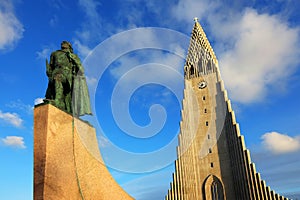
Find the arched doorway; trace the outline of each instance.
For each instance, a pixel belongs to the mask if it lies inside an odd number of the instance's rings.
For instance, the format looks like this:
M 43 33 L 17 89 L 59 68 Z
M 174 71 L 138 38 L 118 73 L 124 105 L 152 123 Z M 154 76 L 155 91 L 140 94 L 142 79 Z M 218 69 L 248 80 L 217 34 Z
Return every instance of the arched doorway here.
M 224 200 L 226 199 L 224 193 L 224 188 L 222 183 L 220 179 L 213 175 L 209 175 L 205 180 L 203 184 L 203 199 L 206 200 Z

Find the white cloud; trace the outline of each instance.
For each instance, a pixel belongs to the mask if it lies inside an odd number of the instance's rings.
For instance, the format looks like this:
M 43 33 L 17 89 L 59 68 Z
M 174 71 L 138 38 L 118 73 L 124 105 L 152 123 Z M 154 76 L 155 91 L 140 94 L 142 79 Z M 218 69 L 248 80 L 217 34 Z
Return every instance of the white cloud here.
M 79 5 L 85 14 L 85 19 L 83 24 L 82 25 L 82 29 L 77 32 L 77 35 L 82 42 L 87 43 L 85 42 L 90 42 L 90 40 L 94 40 L 99 37 L 102 26 L 101 25 L 101 21 L 102 21 L 97 9 L 100 4 L 98 1 L 90 0 L 79 0 Z
M 23 137 L 15 136 L 8 136 L 5 138 L 1 138 L 2 143 L 7 146 L 18 148 L 22 148 L 22 149 L 26 148 L 24 141 L 24 138 Z
M 75 40 L 73 44 L 74 48 L 76 48 L 76 50 L 77 50 L 80 57 L 85 58 L 91 51 L 91 49 L 87 46 L 86 46 L 79 41 L 80 40 Z
M 280 20 L 277 16 L 265 14 L 259 14 L 254 10 L 248 9 L 239 21 L 237 21 L 238 25 L 228 22 L 226 29 L 231 29 L 231 33 L 236 40 L 233 43 L 233 48 L 227 49 L 220 56 L 220 66 L 224 80 L 233 100 L 244 103 L 249 103 L 262 100 L 267 96 L 271 88 L 278 88 L 278 90 L 284 89 L 290 76 L 292 75 L 300 61 L 299 57 L 300 53 L 298 45 L 300 41 L 299 34 L 299 29 L 291 28 L 285 23 Z
M 0 50 L 8 50 L 12 49 L 15 45 L 23 36 L 24 29 L 22 24 L 21 23 L 17 18 L 15 15 L 14 11 L 14 7 L 11 1 L 9 0 L 1 0 L 0 3 Z
M 49 24 L 51 27 L 55 27 L 58 23 L 59 19 L 58 19 L 57 15 L 55 15 L 50 19 Z
M 2 119 L 3 121 L 12 125 L 16 127 L 21 127 L 23 122 L 23 121 L 19 116 L 18 114 L 14 113 L 8 113 L 10 112 L 3 113 L 0 109 L 0 120 Z
M 36 98 L 34 101 L 34 105 L 37 105 L 43 103 L 43 98 Z
M 270 133 L 266 133 L 260 138 L 264 141 L 262 141 L 262 145 L 269 151 L 275 154 L 281 154 L 293 152 L 300 150 L 300 136 L 294 137 L 289 136 L 285 134 L 283 134 L 276 132 L 268 132 Z
M 217 7 L 217 5 L 215 1 L 201 0 L 203 1 L 187 0 L 179 0 L 177 4 L 172 7 L 171 12 L 174 17 L 181 21 L 183 20 L 184 21 L 192 22 L 192 20 L 196 17 L 198 17 L 200 19 L 205 17 L 210 12 L 215 11 L 215 10 Z
M 97 11 L 97 7 L 101 4 L 97 1 L 91 0 L 79 0 L 79 5 L 87 12 L 85 13 L 89 18 L 94 19 L 92 18 L 97 18 L 99 17 L 99 13 Z
M 47 59 L 51 52 L 51 49 L 47 47 L 42 50 L 38 52 L 36 52 L 37 54 L 37 58 L 39 59 L 43 59 L 41 60 Z
M 19 98 L 18 100 L 10 102 L 9 104 L 6 104 L 7 107 L 12 108 L 19 111 L 25 112 L 27 114 L 32 114 L 33 110 L 33 106 L 28 104 L 23 103 Z
M 84 18 L 82 22 L 81 26 L 76 32 L 76 36 L 73 40 L 73 44 L 74 50 L 75 48 L 78 53 L 79 57 L 83 59 L 91 52 L 89 45 L 93 45 L 97 44 L 102 36 L 102 34 L 100 34 L 102 30 L 102 23 L 101 25 L 102 20 L 98 11 L 98 6 L 99 8 L 100 4 L 98 1 L 90 0 L 79 0 L 78 3 L 79 6 L 82 10 L 84 14 Z

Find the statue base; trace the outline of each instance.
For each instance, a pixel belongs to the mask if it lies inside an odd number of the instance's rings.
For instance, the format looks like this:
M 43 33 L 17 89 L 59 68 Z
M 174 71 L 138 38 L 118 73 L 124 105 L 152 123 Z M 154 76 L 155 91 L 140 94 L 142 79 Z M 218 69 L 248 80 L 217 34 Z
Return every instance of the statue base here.
M 34 110 L 34 200 L 53 199 L 53 200 L 62 199 L 68 199 L 72 200 L 81 199 L 114 200 L 133 200 L 116 182 L 113 178 L 102 160 L 97 141 L 95 129 L 87 123 L 80 120 L 49 104 L 37 106 Z

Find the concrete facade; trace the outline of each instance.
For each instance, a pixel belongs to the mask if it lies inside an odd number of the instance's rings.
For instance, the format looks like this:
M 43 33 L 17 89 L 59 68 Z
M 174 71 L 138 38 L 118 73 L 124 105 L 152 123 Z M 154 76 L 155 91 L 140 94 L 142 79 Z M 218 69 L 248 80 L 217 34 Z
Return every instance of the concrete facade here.
M 34 200 L 41 200 L 45 199 L 50 200 L 74 200 L 81 199 L 92 200 L 96 199 L 103 200 L 110 200 L 114 199 L 123 200 L 132 200 L 132 198 L 118 185 L 110 174 L 102 160 L 99 150 L 96 136 L 95 129 L 87 123 L 75 118 L 68 114 L 49 104 L 39 106 L 34 109 Z
M 219 71 L 218 62 L 211 46 L 200 24 L 196 20 L 192 33 L 186 63 L 184 67 L 185 77 L 185 81 L 184 98 L 182 102 L 182 119 L 180 123 L 180 133 L 178 137 L 179 143 L 177 150 L 178 158 L 175 162 L 175 171 L 173 175 L 173 181 L 165 198 L 167 200 L 217 200 L 221 199 L 234 200 L 251 200 L 255 199 L 260 200 L 287 199 L 272 191 L 261 178 L 250 158 L 250 154 L 246 147 L 233 111 Z

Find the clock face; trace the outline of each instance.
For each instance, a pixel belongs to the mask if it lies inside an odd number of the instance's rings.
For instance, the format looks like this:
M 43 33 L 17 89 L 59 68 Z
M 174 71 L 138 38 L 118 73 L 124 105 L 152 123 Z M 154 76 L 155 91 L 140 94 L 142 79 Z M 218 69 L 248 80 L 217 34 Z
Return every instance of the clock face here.
M 201 89 L 205 88 L 207 85 L 208 84 L 204 81 L 200 81 L 202 82 L 199 82 L 198 87 Z

